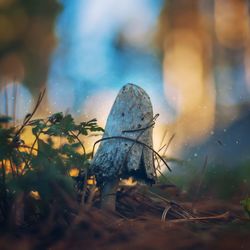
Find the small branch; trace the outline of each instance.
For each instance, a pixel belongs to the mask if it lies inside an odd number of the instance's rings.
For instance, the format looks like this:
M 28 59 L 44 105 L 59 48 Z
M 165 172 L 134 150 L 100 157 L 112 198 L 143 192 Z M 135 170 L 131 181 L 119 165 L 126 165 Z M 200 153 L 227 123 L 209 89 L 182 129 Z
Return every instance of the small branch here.
M 136 129 L 132 130 L 123 130 L 122 133 L 131 133 L 129 132 L 133 133 L 132 132 L 144 131 L 154 126 L 155 124 L 155 122 L 153 122 L 153 123 L 143 128 Z
M 95 148 L 96 144 L 97 144 L 102 141 L 116 139 L 121 139 L 131 141 L 139 144 L 149 149 L 159 157 L 164 164 L 165 164 L 169 171 L 172 171 L 165 160 L 160 156 L 158 152 L 156 152 L 153 148 L 142 142 L 131 138 L 120 136 L 111 136 L 113 137 L 109 137 L 103 138 L 95 142 L 93 148 L 92 155 L 92 159 L 93 157 Z
M 167 214 L 171 208 L 171 206 L 167 206 L 164 210 L 162 214 L 161 221 L 165 221 L 166 219 Z
M 14 83 L 16 82 L 14 80 L 13 89 L 13 97 L 14 101 L 13 106 L 13 121 L 15 127 L 16 124 L 16 117 L 17 103 L 17 99 L 18 85 Z
M 145 131 L 150 128 L 154 125 L 157 118 L 158 118 L 159 114 L 156 114 L 147 125 L 147 126 L 139 130 L 140 131 L 142 132 L 137 136 L 135 140 L 138 141 Z M 130 152 L 131 152 L 131 151 L 133 147 L 136 143 L 134 142 L 129 149 L 127 153 L 125 158 L 124 159 L 123 163 L 118 170 L 119 173 L 120 171 L 120 169 L 124 164 L 127 160 Z M 156 172 L 155 165 L 153 165 L 153 166 L 155 177 L 157 177 Z M 128 129 L 127 131 L 129 131 Z
M 198 221 L 215 220 L 228 220 L 230 217 L 230 212 L 226 212 L 220 215 L 209 216 L 199 217 L 190 218 L 182 219 L 178 219 L 170 220 L 167 222 L 174 223 L 189 222 Z
M 32 157 L 32 153 L 35 148 L 34 148 L 36 143 L 38 140 L 40 136 L 44 131 L 41 129 L 38 134 L 37 136 L 36 134 L 36 137 L 31 147 L 30 146 L 29 158 L 25 163 L 27 166 L 27 168 L 30 163 Z M 48 124 L 49 120 L 48 119 L 45 123 L 45 126 Z
M 30 146 L 26 145 L 21 145 L 18 147 L 29 149 L 30 149 L 32 148 Z M 39 152 L 39 150 L 35 148 L 32 149 L 33 150 L 37 152 Z
M 83 150 L 84 154 L 85 157 L 86 155 L 86 150 L 83 144 L 77 135 L 75 135 L 73 131 L 70 131 L 70 133 L 80 144 Z
M 202 170 L 201 174 L 200 181 L 196 190 L 196 191 L 193 202 L 192 207 L 194 207 L 196 202 L 198 198 L 198 197 L 202 184 L 206 170 L 208 161 L 208 156 L 206 155 Z
M 159 148 L 160 148 L 157 152 L 159 153 L 162 149 L 163 148 L 167 145 L 165 144 L 164 146 L 163 143 L 168 132 L 168 130 L 167 126 L 162 137 Z
M 163 156 L 166 154 L 167 150 L 169 147 L 176 134 L 174 133 L 170 138 L 163 153 Z
M 161 200 L 165 202 L 169 205 L 171 206 L 175 206 L 179 208 L 180 210 L 181 208 L 182 214 L 177 211 L 174 212 L 181 216 L 185 218 L 194 218 L 192 214 L 190 213 L 183 207 L 181 205 L 174 201 L 169 200 L 163 197 L 162 196 L 150 191 L 147 192 L 153 195 Z
M 13 165 L 11 159 L 9 159 L 9 161 L 10 165 L 13 178 L 15 177 L 16 173 L 15 173 Z
M 32 117 L 33 117 L 41 103 L 44 97 L 46 89 L 44 89 L 39 95 L 37 102 L 35 106 L 35 107 L 32 112 L 28 117 L 28 118 L 25 119 L 22 125 L 16 133 L 16 137 L 17 136 L 21 133 L 24 128 L 29 122 Z

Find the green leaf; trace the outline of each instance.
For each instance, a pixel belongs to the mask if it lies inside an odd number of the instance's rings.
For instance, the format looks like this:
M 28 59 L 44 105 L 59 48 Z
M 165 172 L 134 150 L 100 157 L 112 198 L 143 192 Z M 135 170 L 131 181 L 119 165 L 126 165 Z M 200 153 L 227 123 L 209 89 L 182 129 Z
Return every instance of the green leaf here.
M 69 114 L 64 117 L 60 117 L 60 120 L 57 120 L 56 123 L 51 123 L 51 125 L 47 131 L 45 133 L 51 136 L 57 136 L 68 137 L 70 134 L 70 132 L 75 130 L 76 128 L 76 124 L 75 126 L 74 120 L 70 114 Z
M 246 199 L 241 201 L 240 203 L 243 207 L 248 216 L 250 217 L 250 198 L 246 198 Z
M 14 132 L 14 128 L 7 128 L 9 129 L 1 128 L 0 126 L 0 160 L 7 159 L 12 153 L 14 149 L 13 140 L 15 136 Z
M 38 136 L 39 133 L 46 128 L 46 123 L 45 125 L 44 121 L 40 121 L 42 120 L 38 121 L 34 124 L 36 124 L 35 127 L 32 128 L 32 131 L 33 135 Z
M 63 118 L 63 113 L 61 112 L 57 112 L 59 113 L 56 113 L 52 115 L 49 117 L 49 121 L 52 123 L 56 123 L 61 121 Z
M 243 207 L 245 211 L 248 215 L 250 218 L 250 198 L 246 198 L 246 199 L 241 201 L 240 203 Z

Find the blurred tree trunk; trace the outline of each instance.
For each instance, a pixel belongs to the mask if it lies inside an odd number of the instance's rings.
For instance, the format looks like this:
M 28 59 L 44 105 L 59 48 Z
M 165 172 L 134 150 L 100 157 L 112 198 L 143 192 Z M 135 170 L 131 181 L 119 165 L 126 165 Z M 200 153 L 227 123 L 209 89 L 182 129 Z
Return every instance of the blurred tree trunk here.
M 61 6 L 57 0 L 45 0 L 41 1 L 37 0 L 18 0 L 14 1 L 0 1 L 0 9 L 1 13 L 0 20 L 0 89 L 7 83 L 15 81 L 20 82 L 26 85 L 33 95 L 37 96 L 39 92 L 44 86 L 46 82 L 49 65 L 49 61 L 50 55 L 56 43 L 56 39 L 54 31 L 55 20 L 61 8 Z

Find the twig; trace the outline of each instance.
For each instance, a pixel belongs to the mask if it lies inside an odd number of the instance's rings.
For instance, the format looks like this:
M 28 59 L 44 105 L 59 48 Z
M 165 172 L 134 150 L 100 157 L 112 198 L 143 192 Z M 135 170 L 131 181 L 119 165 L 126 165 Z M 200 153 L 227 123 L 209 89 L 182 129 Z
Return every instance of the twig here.
M 79 142 L 83 150 L 84 154 L 85 157 L 86 155 L 86 150 L 83 144 L 77 135 L 75 135 L 73 131 L 70 131 L 71 135 Z
M 193 215 L 187 211 L 186 210 L 185 208 L 184 208 L 176 202 L 174 201 L 169 200 L 153 192 L 149 191 L 147 191 L 151 194 L 152 194 L 158 198 L 165 202 L 171 206 L 175 206 L 181 209 L 184 214 L 181 214 L 177 211 L 174 212 L 181 216 L 187 218 L 193 218 Z M 184 215 L 185 213 L 185 217 Z
M 197 188 L 194 198 L 192 206 L 192 208 L 194 207 L 196 202 L 198 198 L 198 197 L 202 184 L 206 170 L 208 161 L 208 156 L 206 155 L 202 170 L 201 175 L 200 181 Z
M 167 204 L 171 204 L 171 201 L 153 192 L 149 191 L 148 190 L 149 193 L 164 201 L 165 202 L 167 202 Z
M 159 145 L 160 149 L 157 151 L 159 153 L 162 150 L 162 148 L 164 148 L 165 147 L 165 145 L 163 145 L 163 143 L 168 132 L 168 128 L 165 129 L 164 133 L 161 141 L 161 139 L 160 146 Z M 163 145 L 163 146 L 162 145 Z
M 161 221 L 165 221 L 166 219 L 167 214 L 171 208 L 171 206 L 167 206 L 164 210 L 162 214 Z
M 15 177 L 16 173 L 15 173 L 13 165 L 11 159 L 9 159 L 9 161 L 12 173 L 13 179 Z
M 170 138 L 163 153 L 163 156 L 166 154 L 167 150 L 169 147 L 176 134 L 174 133 Z
M 35 139 L 30 149 L 29 156 L 30 156 L 26 163 L 27 164 L 25 165 L 30 164 L 31 159 L 32 157 L 32 153 L 34 149 L 35 145 L 38 140 L 40 136 L 43 132 L 43 129 L 41 129 Z M 45 126 L 48 124 L 49 120 L 48 119 L 45 123 Z
M 26 118 L 23 123 L 22 125 L 16 133 L 16 137 L 17 136 L 21 133 L 24 128 L 29 122 L 30 120 L 33 116 L 37 110 L 42 101 L 45 94 L 46 89 L 44 89 L 39 95 L 37 102 L 31 114 L 27 117 Z
M 158 152 L 156 152 L 153 148 L 142 142 L 135 139 L 130 138 L 121 136 L 111 136 L 113 137 L 109 137 L 103 138 L 95 142 L 93 147 L 92 154 L 92 159 L 93 157 L 95 148 L 96 144 L 97 144 L 102 141 L 116 139 L 121 139 L 131 141 L 139 144 L 142 145 L 147 148 L 154 152 L 161 160 L 166 166 L 170 172 L 171 171 L 172 171 L 165 160 L 160 156 Z
M 31 149 L 31 146 L 25 145 L 21 145 L 18 147 L 29 149 Z M 38 152 L 38 149 L 34 148 L 32 149 L 37 152 Z M 39 151 L 39 153 L 40 153 L 40 152 Z
M 137 142 L 139 139 L 147 129 L 151 128 L 155 123 L 156 120 L 159 116 L 159 114 L 156 114 L 147 125 L 147 126 L 139 130 L 142 132 L 136 137 Z M 119 173 L 121 168 L 127 160 L 130 152 L 131 152 L 131 151 L 133 147 L 136 143 L 134 142 L 129 149 L 125 157 L 123 162 L 118 170 Z M 153 167 L 155 175 L 155 177 L 157 177 L 156 172 L 155 166 L 154 164 L 154 160 L 153 163 Z
M 192 218 L 180 219 L 169 220 L 168 222 L 171 223 L 176 223 L 187 222 L 198 221 L 215 220 L 228 220 L 230 217 L 230 212 L 225 212 L 225 213 L 218 215 L 211 216 L 197 217 Z
M 153 122 L 153 123 L 145 127 L 137 129 L 129 130 L 123 130 L 122 133 L 134 132 L 143 131 L 144 131 L 154 126 L 155 124 L 155 122 Z
M 16 117 L 17 103 L 17 99 L 18 85 L 14 84 L 13 87 L 13 96 L 14 100 L 13 107 L 13 117 L 14 127 L 16 124 Z M 14 82 L 15 84 L 15 81 Z

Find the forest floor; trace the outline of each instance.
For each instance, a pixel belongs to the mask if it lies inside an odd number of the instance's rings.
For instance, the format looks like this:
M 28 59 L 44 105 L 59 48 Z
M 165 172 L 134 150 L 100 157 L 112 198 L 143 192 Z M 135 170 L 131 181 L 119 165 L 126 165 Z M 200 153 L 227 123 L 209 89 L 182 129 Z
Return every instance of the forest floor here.
M 72 209 L 63 216 L 57 215 L 55 208 L 50 217 L 36 225 L 27 224 L 10 231 L 3 233 L 0 239 L 0 250 L 11 249 L 17 250 L 42 249 L 129 249 L 222 249 L 250 249 L 250 239 L 249 235 L 250 223 L 237 199 L 232 199 L 230 202 L 207 197 L 200 198 L 195 201 L 190 202 L 189 194 L 180 194 L 170 185 L 161 185 L 151 188 L 141 185 L 137 185 L 133 187 L 122 187 L 117 196 L 117 212 L 104 211 L 98 208 L 99 198 L 94 199 L 94 206 L 88 209 L 82 208 L 77 210 Z M 70 199 L 66 200 L 70 203 Z

